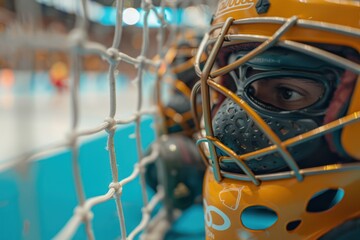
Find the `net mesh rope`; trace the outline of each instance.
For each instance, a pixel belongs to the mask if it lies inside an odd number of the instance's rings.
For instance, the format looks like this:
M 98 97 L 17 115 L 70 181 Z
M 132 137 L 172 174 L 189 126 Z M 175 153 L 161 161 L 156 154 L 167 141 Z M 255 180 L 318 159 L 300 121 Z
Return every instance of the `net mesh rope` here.
M 65 148 L 71 150 L 72 166 L 77 197 L 77 205 L 72 216 L 62 228 L 54 237 L 54 239 L 70 239 L 83 223 L 85 227 L 87 239 L 95 239 L 92 223 L 93 214 L 91 209 L 97 205 L 110 200 L 115 200 L 121 235 L 120 239 L 133 239 L 146 229 L 151 221 L 160 221 L 162 212 L 151 219 L 151 213 L 164 196 L 161 189 L 150 199 L 146 190 L 146 184 L 144 174 L 144 167 L 155 160 L 159 153 L 156 144 L 152 144 L 152 154 L 145 157 L 142 147 L 142 136 L 140 130 L 140 124 L 144 115 L 158 115 L 156 107 L 143 110 L 143 72 L 150 67 L 158 69 L 161 64 L 162 57 L 166 51 L 165 36 L 165 29 L 168 25 L 164 16 L 165 6 L 175 6 L 177 1 L 160 1 L 160 7 L 156 8 L 151 0 L 141 0 L 141 7 L 144 12 L 141 53 L 135 57 L 122 53 L 120 47 L 122 37 L 124 1 L 117 0 L 115 6 L 117 14 L 113 41 L 110 47 L 105 46 L 100 43 L 89 40 L 86 33 L 89 25 L 88 8 L 89 0 L 78 0 L 77 3 L 79 11 L 76 15 L 75 27 L 66 35 L 49 34 L 38 30 L 24 28 L 20 25 L 15 25 L 0 34 L 0 52 L 7 53 L 20 47 L 35 49 L 54 49 L 68 52 L 71 60 L 70 96 L 71 100 L 71 127 L 65 141 L 24 155 L 10 162 L 0 162 L 0 171 L 11 169 L 25 162 L 29 163 Z M 108 64 L 108 77 L 110 106 L 109 113 L 105 120 L 97 126 L 83 130 L 79 130 L 79 85 L 81 69 L 81 57 L 88 54 L 99 54 Z M 103 131 L 107 132 L 107 147 L 109 155 L 112 180 L 107 191 L 101 195 L 86 199 L 79 161 L 79 138 L 92 135 Z M 119 64 L 124 62 L 133 65 L 137 70 L 137 75 L 134 81 L 137 85 L 137 102 L 136 111 L 131 117 L 124 119 L 116 119 L 117 109 L 116 72 Z M 119 165 L 124 160 L 119 160 L 115 153 L 116 147 L 114 143 L 114 135 L 120 133 L 116 131 L 120 125 L 124 125 L 135 122 L 135 134 L 138 160 L 129 176 L 123 179 L 119 179 Z M 137 178 L 140 178 L 142 200 L 143 200 L 142 218 L 137 226 L 128 234 L 123 209 L 123 204 L 121 200 L 123 186 Z M 154 12 L 161 25 L 158 29 L 157 39 L 159 59 L 155 60 L 150 58 L 146 54 L 149 47 L 149 36 L 148 17 L 150 12 Z M 156 238 L 148 232 L 142 239 L 157 239 L 159 232 Z M 24 6 L 32 1 L 16 1 Z M 179 1 L 183 6 L 192 1 Z M 26 18 L 27 11 L 23 11 L 22 16 Z M 10 41 L 14 43 L 9 45 Z

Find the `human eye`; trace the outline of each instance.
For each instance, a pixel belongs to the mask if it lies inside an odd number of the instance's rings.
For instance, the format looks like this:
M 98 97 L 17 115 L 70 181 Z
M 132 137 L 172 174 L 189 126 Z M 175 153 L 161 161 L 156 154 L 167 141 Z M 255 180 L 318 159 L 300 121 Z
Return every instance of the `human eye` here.
M 260 79 L 251 83 L 247 88 L 247 93 L 250 97 L 250 101 L 252 101 L 262 107 L 269 109 L 273 107 L 277 109 L 284 110 L 297 110 L 305 108 L 313 104 L 319 100 L 322 96 L 325 88 L 314 80 L 291 78 L 268 78 L 266 79 Z
M 287 87 L 282 86 L 276 88 L 276 94 L 279 100 L 282 101 L 286 102 L 287 101 L 301 101 L 303 98 L 304 100 L 304 95 L 298 91 L 297 91 L 294 89 Z

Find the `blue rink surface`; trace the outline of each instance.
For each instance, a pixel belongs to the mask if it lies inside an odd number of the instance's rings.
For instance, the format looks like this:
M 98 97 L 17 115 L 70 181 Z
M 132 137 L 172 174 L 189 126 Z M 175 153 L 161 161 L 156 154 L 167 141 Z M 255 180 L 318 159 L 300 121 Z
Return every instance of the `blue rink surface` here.
M 62 152 L 47 158 L 32 163 L 27 167 L 8 170 L 0 173 L 0 239 L 8 240 L 15 239 L 52 239 L 72 216 L 77 203 L 72 168 L 70 152 Z M 109 154 L 106 147 L 108 137 L 104 134 L 81 144 L 79 158 L 83 183 L 87 198 L 106 194 L 109 184 L 112 180 L 109 162 Z M 94 232 L 96 239 L 120 239 L 120 229 L 114 199 L 92 207 L 94 217 L 92 221 Z M 134 133 L 134 124 L 119 128 L 115 136 L 115 142 L 120 180 L 130 175 L 137 160 L 136 143 L 135 139 L 128 136 Z M 189 239 L 195 240 L 204 239 L 204 220 L 202 206 L 194 206 L 183 213 L 182 217 L 174 224 L 167 238 L 176 240 Z M 140 222 L 141 218 L 142 198 L 139 180 L 138 178 L 124 186 L 122 199 L 128 235 Z M 144 118 L 141 127 L 143 148 L 146 149 L 154 139 L 154 132 L 151 126 L 152 118 Z M 73 239 L 87 239 L 83 224 L 78 229 Z

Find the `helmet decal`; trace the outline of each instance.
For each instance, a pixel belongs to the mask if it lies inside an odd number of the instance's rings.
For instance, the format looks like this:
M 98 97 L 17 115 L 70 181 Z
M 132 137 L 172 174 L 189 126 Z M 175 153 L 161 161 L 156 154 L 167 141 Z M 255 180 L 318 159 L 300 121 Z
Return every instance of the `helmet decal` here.
M 218 17 L 222 16 L 223 14 L 228 13 L 233 11 L 246 10 L 254 6 L 255 5 L 255 1 L 253 0 L 220 0 L 219 3 L 215 16 Z
M 219 193 L 219 198 L 223 205 L 228 208 L 232 210 L 237 210 L 239 206 L 239 203 L 241 198 L 241 194 L 244 187 L 245 186 L 239 186 L 241 187 L 234 188 L 228 187 L 230 188 L 225 188 L 221 191 Z M 230 197 L 233 196 L 232 198 Z
M 210 205 L 209 206 L 204 198 L 205 219 L 205 222 L 207 226 L 217 231 L 224 231 L 228 229 L 231 225 L 230 219 L 229 218 L 225 213 L 218 208 L 214 206 Z M 223 220 L 219 223 L 215 222 L 214 220 L 214 216 L 218 217 L 219 218 Z

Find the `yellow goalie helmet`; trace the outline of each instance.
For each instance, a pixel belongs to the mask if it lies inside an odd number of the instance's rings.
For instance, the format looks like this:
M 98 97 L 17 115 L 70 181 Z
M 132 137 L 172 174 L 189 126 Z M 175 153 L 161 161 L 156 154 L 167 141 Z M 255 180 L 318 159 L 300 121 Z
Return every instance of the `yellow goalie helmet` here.
M 196 73 L 194 70 L 195 56 L 197 48 L 201 39 L 201 35 L 193 31 L 188 30 L 179 33 L 174 44 L 169 49 L 165 55 L 163 63 L 158 72 L 158 77 L 156 85 L 158 94 L 157 97 L 157 103 L 164 122 L 164 126 L 161 132 L 168 134 L 181 133 L 190 137 L 194 132 L 194 123 L 192 117 L 190 105 L 190 100 L 191 90 L 196 80 Z M 168 100 L 165 100 L 161 94 L 165 92 L 163 88 L 168 85 L 170 85 Z M 200 104 L 196 104 L 199 111 L 200 109 Z
M 360 2 L 353 0 L 286 0 L 221 0 L 212 21 L 212 26 L 201 42 L 195 67 L 201 81 L 193 87 L 193 95 L 201 93 L 203 126 L 197 145 L 203 157 L 209 165 L 205 175 L 203 187 L 206 239 L 353 239 L 360 236 L 360 194 L 359 190 L 360 176 L 360 87 Z M 200 57 L 205 52 L 207 56 L 204 66 L 200 66 Z M 195 118 L 198 124 L 200 116 L 195 113 Z

